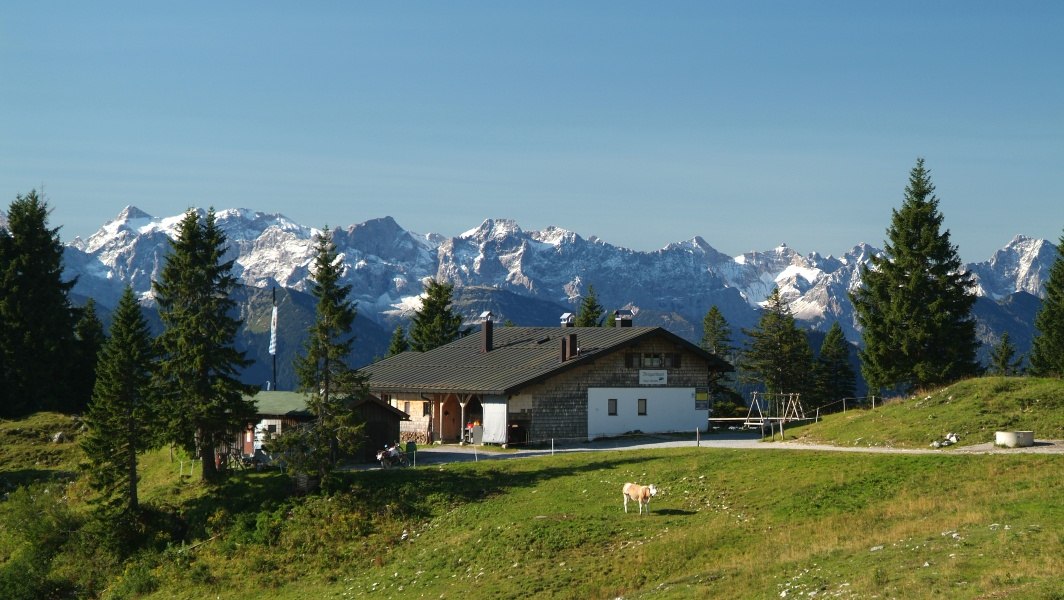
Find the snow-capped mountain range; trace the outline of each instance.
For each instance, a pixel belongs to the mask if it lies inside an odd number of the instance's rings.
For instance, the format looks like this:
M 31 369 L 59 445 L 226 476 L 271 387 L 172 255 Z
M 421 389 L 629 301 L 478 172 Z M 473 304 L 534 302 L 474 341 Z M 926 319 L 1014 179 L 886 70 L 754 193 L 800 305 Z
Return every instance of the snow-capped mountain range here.
M 490 219 L 456 237 L 408 232 L 388 216 L 335 230 L 334 237 L 359 313 L 389 332 L 418 306 L 423 280 L 433 277 L 455 283 L 457 293 L 477 289 L 491 298 L 509 297 L 508 310 L 490 306 L 498 318 L 524 325 L 552 324 L 529 321 L 520 301 L 539 301 L 536 320 L 542 321 L 551 302 L 559 313 L 575 309 L 591 286 L 606 309 L 632 308 L 640 325 L 662 325 L 692 340 L 700 337 L 702 316 L 716 304 L 736 331 L 756 323 L 756 309 L 777 285 L 797 318 L 813 330 L 824 330 L 837 319 L 851 340 L 859 340 L 848 292 L 861 285 L 859 266 L 881 251 L 862 242 L 840 257 L 800 253 L 784 244 L 767 251 L 731 256 L 719 252 L 699 237 L 650 252 L 634 251 L 556 227 L 527 232 L 509 219 Z M 129 206 L 88 239 L 76 239 L 65 248 L 66 276 L 79 278 L 72 293 L 93 298 L 104 307 L 113 306 L 126 282 L 150 304 L 152 280 L 158 275 L 182 215 L 157 218 Z M 293 222 L 282 215 L 239 209 L 217 211 L 218 224 L 227 236 L 238 277 L 250 287 L 306 291 L 316 230 Z M 1005 306 L 1017 293 L 1039 296 L 1058 249 L 1046 240 L 1017 236 L 986 261 L 967 265 L 977 278 L 976 293 L 989 305 Z M 472 323 L 484 304 L 463 304 L 466 319 Z M 984 331 L 988 342 L 995 337 L 992 326 Z

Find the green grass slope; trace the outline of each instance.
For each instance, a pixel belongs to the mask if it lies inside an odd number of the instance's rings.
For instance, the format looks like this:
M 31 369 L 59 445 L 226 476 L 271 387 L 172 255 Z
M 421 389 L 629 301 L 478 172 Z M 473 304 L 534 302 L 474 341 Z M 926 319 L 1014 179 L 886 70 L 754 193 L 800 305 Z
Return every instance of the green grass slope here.
M 209 489 L 188 473 L 189 463 L 163 449 L 141 458 L 141 499 L 148 508 L 137 540 L 116 539 L 109 524 L 93 515 L 75 442 L 52 444 L 50 435 L 75 423 L 64 417 L 44 414 L 0 426 L 0 594 L 4 598 L 247 598 L 565 598 L 1064 598 L 1064 454 L 863 454 L 773 449 L 751 451 L 698 448 L 567 453 L 536 458 L 504 459 L 397 470 L 346 472 L 327 494 L 292 497 L 290 480 L 276 472 L 239 471 L 220 487 Z M 952 430 L 962 434 L 962 444 L 991 440 L 995 429 L 1035 429 L 1038 438 L 1062 437 L 1059 381 L 981 378 L 871 411 L 851 411 L 798 431 L 809 440 L 922 446 Z M 648 516 L 623 513 L 620 489 L 626 481 L 656 484 L 660 490 Z
M 54 413 L 39 413 L 23 419 L 15 420 L 0 420 L 0 493 L 11 491 L 19 486 L 43 480 L 72 479 L 77 476 L 77 467 L 82 455 L 75 442 L 81 424 L 70 417 Z M 61 441 L 53 441 L 56 435 L 62 433 Z
M 147 558 L 129 571 L 152 598 L 240 598 L 265 592 L 272 598 L 763 598 L 774 597 L 911 598 L 1061 597 L 1064 572 L 1064 509 L 1058 499 L 1064 484 L 1064 458 L 1044 455 L 858 455 L 824 452 L 676 449 L 672 450 L 588 453 L 349 474 L 340 493 L 271 506 L 264 511 L 216 515 L 217 536 L 205 544 Z M 625 481 L 655 482 L 661 490 L 648 517 L 623 513 L 620 490 Z
M 965 380 L 947 387 L 919 393 L 907 398 L 892 401 L 872 409 L 851 410 L 824 416 L 820 422 L 799 427 L 789 427 L 786 432 L 788 438 L 796 437 L 804 441 L 849 446 L 879 446 L 909 448 L 927 448 L 934 440 L 941 440 L 950 432 L 959 434 L 959 446 L 993 443 L 996 431 L 1033 430 L 1037 439 L 1064 440 L 1064 380 L 1048 378 L 1012 377 L 985 377 Z

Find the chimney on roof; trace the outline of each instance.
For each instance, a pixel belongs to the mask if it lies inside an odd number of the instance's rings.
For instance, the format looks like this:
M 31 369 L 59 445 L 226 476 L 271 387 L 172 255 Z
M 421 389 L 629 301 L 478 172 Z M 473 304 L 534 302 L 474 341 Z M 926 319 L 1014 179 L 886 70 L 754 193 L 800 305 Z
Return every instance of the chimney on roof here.
M 619 327 L 632 327 L 633 319 L 633 312 L 628 309 L 619 309 L 614 312 L 615 325 Z
M 485 311 L 480 316 L 482 323 L 482 352 L 490 352 L 493 348 L 493 314 L 489 311 Z
M 570 333 L 561 337 L 561 358 L 562 362 L 575 358 L 578 356 L 577 338 L 576 333 Z
M 560 327 L 575 327 L 575 315 L 570 312 L 566 312 L 561 315 L 560 320 Z

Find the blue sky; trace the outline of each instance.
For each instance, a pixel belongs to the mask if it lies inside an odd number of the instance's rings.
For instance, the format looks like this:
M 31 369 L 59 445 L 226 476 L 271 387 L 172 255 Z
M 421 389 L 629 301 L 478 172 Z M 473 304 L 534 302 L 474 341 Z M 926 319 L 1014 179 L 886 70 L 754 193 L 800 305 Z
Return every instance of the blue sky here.
M 43 186 L 64 239 L 89 235 L 129 204 L 161 217 L 179 214 L 191 206 L 238 207 L 283 214 L 307 226 L 346 226 L 389 214 L 410 231 L 455 236 L 489 218 L 513 218 L 526 230 L 555 225 L 637 250 L 651 250 L 698 235 L 729 255 L 787 244 L 802 252 L 842 253 L 860 241 L 880 246 L 917 156 L 927 159 L 951 236 L 966 261 L 984 260 L 1018 233 L 1057 241 L 1064 229 L 1064 7 L 1061 2 L 319 2 L 96 3 L 18 1 L 0 6 L 0 190 L 4 209 L 16 195 Z

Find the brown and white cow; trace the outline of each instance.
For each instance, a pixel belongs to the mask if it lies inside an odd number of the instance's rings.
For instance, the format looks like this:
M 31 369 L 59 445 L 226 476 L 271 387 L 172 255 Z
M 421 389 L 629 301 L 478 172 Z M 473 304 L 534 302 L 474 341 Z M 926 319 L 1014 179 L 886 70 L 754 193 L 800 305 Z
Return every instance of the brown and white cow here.
M 633 483 L 625 483 L 622 490 L 625 514 L 628 512 L 627 507 L 629 500 L 636 501 L 639 505 L 639 514 L 643 514 L 643 508 L 646 507 L 647 514 L 649 514 L 649 502 L 652 497 L 656 496 L 657 490 L 654 485 L 644 486 Z

